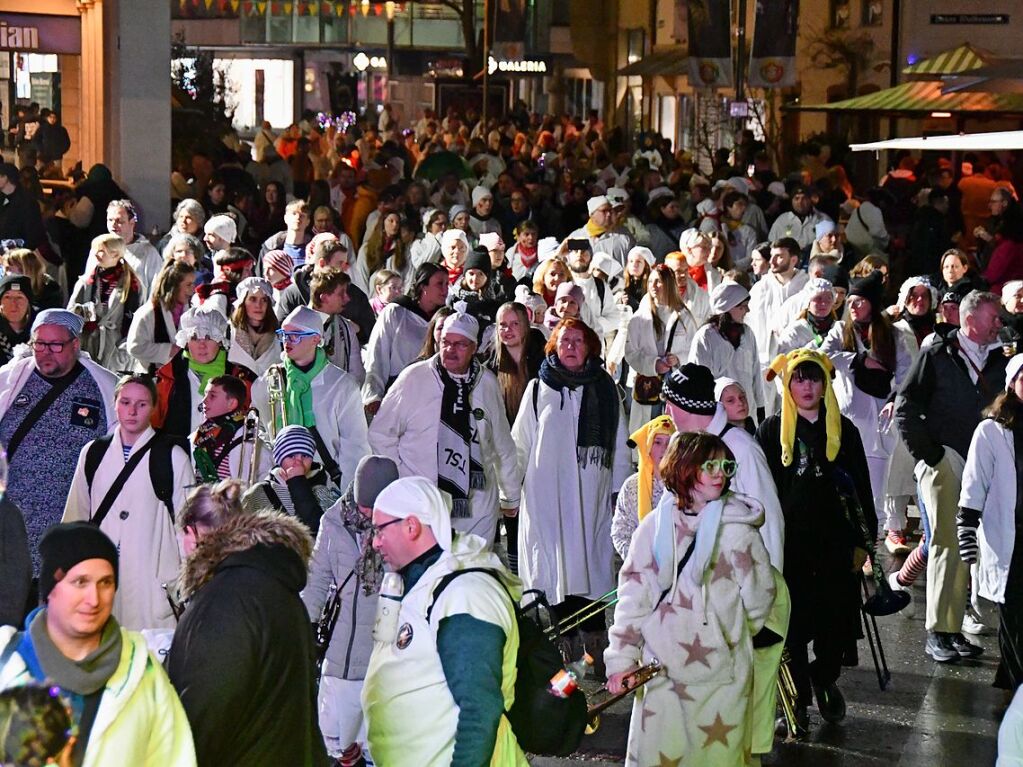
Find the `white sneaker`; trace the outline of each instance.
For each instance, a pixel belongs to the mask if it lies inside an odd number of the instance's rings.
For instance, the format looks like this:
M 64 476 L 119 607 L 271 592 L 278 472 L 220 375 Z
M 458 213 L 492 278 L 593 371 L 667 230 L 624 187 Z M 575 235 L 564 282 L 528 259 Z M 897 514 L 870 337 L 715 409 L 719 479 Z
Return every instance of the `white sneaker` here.
M 888 574 L 888 582 L 892 590 L 903 591 L 911 594 L 911 590 L 907 587 L 900 584 L 897 580 L 898 571 Z M 915 614 L 915 605 L 912 597 L 908 605 L 899 612 L 906 619 L 912 618 Z
M 988 630 L 987 626 L 972 614 L 972 611 L 968 610 L 964 616 L 961 632 L 977 636 L 984 635 Z

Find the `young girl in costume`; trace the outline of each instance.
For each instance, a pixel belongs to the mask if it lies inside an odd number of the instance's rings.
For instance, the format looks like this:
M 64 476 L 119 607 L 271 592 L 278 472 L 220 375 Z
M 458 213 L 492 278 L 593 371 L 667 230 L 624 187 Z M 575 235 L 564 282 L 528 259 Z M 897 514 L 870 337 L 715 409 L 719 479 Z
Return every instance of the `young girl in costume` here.
M 636 694 L 630 726 L 627 763 L 640 765 L 657 764 L 727 767 L 756 764 L 751 754 L 753 742 L 753 638 L 763 627 L 777 594 L 769 558 L 758 530 L 764 519 L 763 509 L 756 501 L 727 492 L 736 467 L 732 453 L 719 437 L 702 432 L 680 434 L 672 440 L 660 468 L 666 489 L 656 510 L 640 522 L 619 577 L 618 601 L 605 655 L 609 692 L 620 692 L 628 683 L 628 672 L 657 659 L 663 671 Z

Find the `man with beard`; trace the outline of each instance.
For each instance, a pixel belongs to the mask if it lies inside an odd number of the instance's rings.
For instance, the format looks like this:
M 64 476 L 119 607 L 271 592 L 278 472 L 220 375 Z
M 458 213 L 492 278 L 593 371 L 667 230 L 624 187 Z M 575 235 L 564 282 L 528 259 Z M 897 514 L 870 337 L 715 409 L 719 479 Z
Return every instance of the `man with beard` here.
M 567 242 L 567 262 L 572 274 L 573 283 L 582 289 L 585 301 L 582 310 L 582 319 L 603 339 L 617 329 L 621 318 L 617 303 L 608 286 L 603 280 L 593 275 L 591 269 L 593 254 L 589 240 L 585 238 L 570 238 Z

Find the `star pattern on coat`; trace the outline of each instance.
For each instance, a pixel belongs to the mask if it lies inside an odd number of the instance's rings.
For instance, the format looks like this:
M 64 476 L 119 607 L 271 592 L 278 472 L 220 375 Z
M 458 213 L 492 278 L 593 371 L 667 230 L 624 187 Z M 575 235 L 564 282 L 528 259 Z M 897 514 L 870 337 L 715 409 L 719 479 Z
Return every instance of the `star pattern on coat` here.
M 657 765 L 652 765 L 652 767 L 679 767 L 683 757 L 673 758 L 666 756 L 663 752 L 659 752 L 658 761 Z
M 678 697 L 680 701 L 692 701 L 696 700 L 688 693 L 688 685 L 678 681 L 672 681 L 672 687 L 674 694 Z
M 728 748 L 728 733 L 737 727 L 734 725 L 729 725 L 725 724 L 721 717 L 720 713 L 717 713 L 713 722 L 709 725 L 701 725 L 697 728 L 701 730 L 708 736 L 702 748 L 708 748 L 713 742 L 719 742 L 726 748 Z
M 665 601 L 658 606 L 655 611 L 658 615 L 660 619 L 660 623 L 663 625 L 664 620 L 666 616 L 675 614 L 676 610 L 673 605 Z
M 644 733 L 646 730 L 646 724 L 648 718 L 656 715 L 657 713 L 654 709 L 649 709 L 644 706 L 641 711 L 641 728 Z
M 734 566 L 743 576 L 747 575 L 752 571 L 754 564 L 754 559 L 752 551 L 752 543 L 744 550 L 735 552 L 733 556 Z
M 713 571 L 712 583 L 724 579 L 732 579 L 734 572 L 734 568 L 722 551 L 719 556 Z
M 675 603 L 678 608 L 684 610 L 693 610 L 693 602 L 691 597 L 686 594 L 679 588 L 676 592 L 676 598 Z
M 616 638 L 621 644 L 631 646 L 639 646 L 643 639 L 641 631 L 630 625 L 625 627 L 616 633 Z
M 642 575 L 639 570 L 631 568 L 623 568 L 620 572 L 623 585 L 630 581 L 634 581 L 637 583 L 642 584 Z
M 715 652 L 715 648 L 702 645 L 699 635 L 696 634 L 693 643 L 681 642 L 677 643 L 687 652 L 687 658 L 684 665 L 688 666 L 694 663 L 700 663 L 708 668 L 712 668 L 706 658 L 710 653 Z

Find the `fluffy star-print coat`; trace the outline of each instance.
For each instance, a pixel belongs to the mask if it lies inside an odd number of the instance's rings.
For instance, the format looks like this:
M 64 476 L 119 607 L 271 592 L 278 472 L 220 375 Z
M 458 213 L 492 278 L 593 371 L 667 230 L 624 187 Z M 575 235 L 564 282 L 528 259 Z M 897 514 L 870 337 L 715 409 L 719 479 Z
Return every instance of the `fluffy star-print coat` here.
M 660 602 L 663 591 L 653 550 L 656 518 L 652 513 L 640 523 L 619 576 L 618 600 L 605 658 L 609 675 L 658 659 L 665 671 L 637 694 L 632 714 L 626 764 L 632 767 L 660 767 L 665 764 L 728 767 L 750 764 L 753 663 L 752 637 L 763 626 L 776 595 L 769 557 L 758 530 L 764 513 L 757 503 L 730 494 L 726 499 L 714 549 L 704 573 L 693 573 L 694 556 L 678 576 L 676 586 Z M 680 560 L 692 541 L 700 518 L 675 514 L 676 558 Z M 659 565 L 677 573 L 677 561 L 665 561 Z

